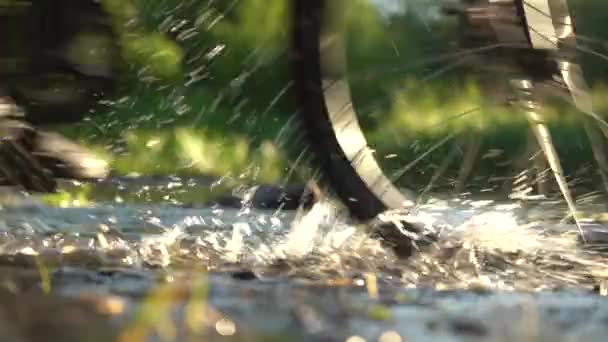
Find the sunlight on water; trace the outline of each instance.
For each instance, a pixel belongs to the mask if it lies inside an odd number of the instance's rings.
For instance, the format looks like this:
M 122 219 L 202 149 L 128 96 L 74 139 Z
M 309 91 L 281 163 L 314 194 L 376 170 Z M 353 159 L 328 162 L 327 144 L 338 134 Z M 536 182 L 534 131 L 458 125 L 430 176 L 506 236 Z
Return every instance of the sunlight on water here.
M 369 271 L 387 275 L 387 279 L 409 285 L 443 288 L 482 287 L 498 289 L 538 289 L 580 285 L 591 286 L 606 275 L 601 258 L 604 252 L 598 246 L 583 249 L 578 240 L 575 226 L 554 220 L 549 209 L 539 208 L 546 213 L 540 219 L 533 209 L 517 203 L 500 203 L 484 200 L 445 200 L 434 198 L 405 217 L 408 221 L 434 229 L 439 238 L 432 245 L 424 247 L 410 260 L 399 260 L 378 241 L 369 237 L 365 226 L 353 224 L 335 205 L 327 201 L 318 202 L 307 212 L 282 212 L 209 208 L 199 209 L 153 206 L 127 208 L 109 207 L 62 209 L 35 207 L 4 209 L 0 225 L 1 229 L 0 252 L 4 258 L 11 256 L 29 257 L 36 256 L 61 260 L 64 265 L 89 263 L 104 265 L 179 267 L 200 266 L 220 270 L 230 265 L 263 271 L 287 260 L 286 271 L 293 276 L 320 278 L 347 277 Z M 553 212 L 565 213 L 565 206 L 552 204 Z

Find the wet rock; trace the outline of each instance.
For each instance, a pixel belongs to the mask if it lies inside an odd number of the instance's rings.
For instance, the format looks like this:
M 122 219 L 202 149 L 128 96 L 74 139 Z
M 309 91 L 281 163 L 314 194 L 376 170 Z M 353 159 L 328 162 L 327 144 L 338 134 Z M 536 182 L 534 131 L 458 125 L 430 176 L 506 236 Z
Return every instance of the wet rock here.
M 0 184 L 7 185 L 19 185 L 29 190 L 40 191 L 52 191 L 56 188 L 56 183 L 50 172 L 44 169 L 37 159 L 33 156 L 32 151 L 36 134 L 36 130 L 23 121 L 23 113 L 10 97 L 4 96 L 1 88 L 0 91 Z
M 263 209 L 275 209 L 280 208 L 290 210 L 294 210 L 301 206 L 306 207 L 310 207 L 314 201 L 314 196 L 312 190 L 305 184 L 294 184 L 283 187 L 277 187 L 270 185 L 261 185 L 256 188 L 250 200 L 253 207 Z
M 232 278 L 240 280 L 254 280 L 258 278 L 256 274 L 252 271 L 248 270 L 242 270 L 240 271 L 232 272 L 232 275 L 231 273 Z
M 402 259 L 410 258 L 418 249 L 431 244 L 438 237 L 426 231 L 417 224 L 414 224 L 401 220 L 397 222 L 385 222 L 378 220 L 371 223 L 371 233 L 372 237 L 380 239 L 384 246 L 392 249 L 396 256 Z M 410 236 L 404 235 L 401 231 L 402 230 L 408 231 L 413 234 Z M 396 226 L 401 224 L 401 227 Z M 411 238 L 416 236 L 416 239 Z
M 484 323 L 468 320 L 462 319 L 458 319 L 451 322 L 451 326 L 454 333 L 458 335 L 464 335 L 474 337 L 482 337 L 488 334 L 487 328 L 482 324 Z
M 31 191 L 50 192 L 54 191 L 57 186 L 56 178 L 87 179 L 102 178 L 107 176 L 109 169 L 107 162 L 96 157 L 94 153 L 86 148 L 77 144 L 58 134 L 42 131 L 25 123 L 22 110 L 9 98 L 0 94 L 0 166 L 0 184 L 19 186 Z
M 97 179 L 106 177 L 109 173 L 109 166 L 108 162 L 98 157 L 90 150 L 80 145 L 75 143 L 56 133 L 44 132 L 38 132 L 35 142 L 34 154 L 46 168 L 50 169 L 55 177 L 74 179 Z
M 257 209 L 275 209 L 294 210 L 301 207 L 305 208 L 309 208 L 320 198 L 320 191 L 312 183 L 306 184 L 293 184 L 282 187 L 278 186 L 263 184 L 265 185 L 258 185 L 248 189 L 241 194 L 222 197 L 211 202 L 210 205 L 214 205 L 231 208 L 236 208 L 249 207 Z
M 600 251 L 604 252 L 608 251 L 608 226 L 604 225 L 596 224 L 584 224 L 583 231 L 584 239 L 579 234 L 578 239 L 579 243 L 588 245 L 586 248 L 592 249 L 596 251 Z

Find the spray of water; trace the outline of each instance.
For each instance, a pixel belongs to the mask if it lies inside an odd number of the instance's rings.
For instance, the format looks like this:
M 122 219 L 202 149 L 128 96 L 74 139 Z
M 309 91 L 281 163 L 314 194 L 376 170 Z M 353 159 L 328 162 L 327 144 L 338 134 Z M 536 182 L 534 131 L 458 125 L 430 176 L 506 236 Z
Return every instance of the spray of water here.
M 605 257 L 601 241 L 585 245 L 580 244 L 575 225 L 562 223 L 556 218 L 568 209 L 564 204 L 542 203 L 533 208 L 516 203 L 499 203 L 492 201 L 432 198 L 405 217 L 409 221 L 433 230 L 439 238 L 430 245 L 425 245 L 410 259 L 400 260 L 377 240 L 369 237 L 367 226 L 351 222 L 340 207 L 328 200 L 319 201 L 309 211 L 296 213 L 252 210 L 184 209 L 147 206 L 136 208 L 117 208 L 107 207 L 66 209 L 38 208 L 4 209 L 0 225 L 0 259 L 40 260 L 65 266 L 96 265 L 103 268 L 115 266 L 144 269 L 151 267 L 172 268 L 205 267 L 212 270 L 249 269 L 261 276 L 283 274 L 291 277 L 321 280 L 356 277 L 365 272 L 377 273 L 380 280 L 395 282 L 401 285 L 444 289 L 481 287 L 504 290 L 530 290 L 571 287 L 594 287 L 607 276 L 603 261 Z M 602 226 L 595 224 L 600 234 Z

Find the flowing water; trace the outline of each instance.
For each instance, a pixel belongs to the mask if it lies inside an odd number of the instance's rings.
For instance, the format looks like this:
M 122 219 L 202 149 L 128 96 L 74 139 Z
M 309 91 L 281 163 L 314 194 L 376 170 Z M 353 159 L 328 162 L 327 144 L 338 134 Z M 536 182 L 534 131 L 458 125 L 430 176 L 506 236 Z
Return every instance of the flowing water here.
M 608 314 L 604 281 L 606 277 L 601 218 L 582 220 L 592 242 L 582 246 L 573 223 L 561 222 L 568 208 L 561 201 L 505 202 L 467 198 L 444 200 L 437 195 L 406 218 L 435 231 L 439 237 L 432 245 L 424 245 L 412 259 L 400 260 L 365 232 L 365 227 L 349 221 L 343 210 L 328 200 L 321 200 L 308 211 L 286 211 L 215 207 L 187 208 L 163 204 L 122 204 L 102 201 L 86 207 L 54 208 L 6 195 L 0 221 L 0 259 L 3 305 L 0 323 L 8 327 L 6 340 L 21 340 L 45 330 L 63 340 L 79 337 L 65 337 L 66 331 L 82 331 L 82 319 L 92 326 L 93 338 L 162 341 L 186 340 L 321 341 L 576 341 L 604 341 Z M 592 196 L 580 206 L 587 213 L 604 211 L 601 199 Z M 15 328 L 8 317 L 22 317 Z
M 352 221 L 340 205 L 323 198 L 308 210 L 286 210 L 186 205 L 170 200 L 129 203 L 106 195 L 156 187 L 173 190 L 190 181 L 173 178 L 141 179 L 110 181 L 91 186 L 99 200 L 78 207 L 62 208 L 48 206 L 9 190 L 0 197 L 0 341 L 199 341 L 382 341 L 605 341 L 608 333 L 608 276 L 605 259 L 608 252 L 608 230 L 605 226 L 606 201 L 598 195 L 577 196 L 587 243 L 582 244 L 576 225 L 566 218 L 569 207 L 561 200 L 498 201 L 493 198 L 461 197 L 436 195 L 404 217 L 437 235 L 436 241 L 420 244 L 416 255 L 404 261 L 368 234 L 370 227 Z M 148 65 L 139 70 L 133 93 L 112 103 L 109 115 L 87 127 L 102 135 L 145 126 L 156 132 L 176 120 L 191 125 L 221 122 L 220 136 L 245 127 L 256 133 L 268 133 L 266 126 L 282 123 L 271 118 L 291 83 L 267 86 L 270 96 L 264 96 L 265 81 L 276 82 L 274 69 L 284 56 L 273 50 L 273 35 L 258 37 L 248 31 L 278 19 L 269 15 L 254 16 L 241 27 L 226 25 L 225 20 L 255 11 L 255 5 L 236 14 L 231 12 L 236 2 L 158 1 L 147 2 L 148 20 L 146 24 L 184 44 L 187 81 L 173 88 L 146 81 Z M 394 1 L 373 0 L 387 17 L 413 10 L 422 18 L 432 18 L 435 12 L 421 6 L 405 6 Z M 152 138 L 143 150 L 143 165 L 165 142 Z M 236 35 L 238 44 L 254 43 L 235 53 L 224 41 Z M 255 79 L 252 75 L 270 64 L 271 77 Z M 121 154 L 130 141 L 121 138 L 111 152 Z M 194 186 L 212 188 L 214 179 L 179 191 L 194 191 Z M 193 164 L 206 162 L 206 155 L 194 153 Z M 214 151 L 218 163 L 223 159 L 216 145 L 202 152 Z M 214 69 L 211 62 L 220 63 L 225 59 L 232 62 Z M 194 151 L 201 146 L 187 141 L 184 145 Z M 217 25 L 218 36 L 209 35 Z M 226 135 L 229 145 L 237 141 Z

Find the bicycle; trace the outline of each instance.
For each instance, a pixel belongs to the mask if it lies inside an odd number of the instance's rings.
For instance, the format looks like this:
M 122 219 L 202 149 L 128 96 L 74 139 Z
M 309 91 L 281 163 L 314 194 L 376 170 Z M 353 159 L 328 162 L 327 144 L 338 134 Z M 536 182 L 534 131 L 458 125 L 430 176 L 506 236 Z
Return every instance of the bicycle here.
M 342 26 L 344 22 L 337 14 L 357 3 L 363 3 L 370 12 L 379 1 L 293 0 L 291 62 L 295 92 L 300 110 L 298 117 L 303 122 L 317 166 L 325 180 L 355 217 L 363 221 L 368 221 L 389 210 L 411 210 L 420 200 L 402 189 L 397 179 L 402 177 L 421 159 L 436 151 L 449 140 L 457 138 L 453 131 L 391 176 L 370 147 L 365 126 L 374 121 L 362 114 L 362 106 L 355 95 L 357 90 L 348 66 L 348 47 L 346 34 Z M 449 52 L 439 49 L 444 54 L 432 60 L 424 60 L 418 65 L 443 64 L 451 58 L 463 58 L 455 66 L 465 65 L 470 68 L 455 76 L 467 75 L 478 68 L 481 62 L 508 84 L 495 92 L 500 98 L 490 105 L 514 104 L 522 109 L 536 136 L 545 139 L 550 137 L 540 111 L 544 103 L 540 93 L 545 91 L 570 98 L 580 110 L 591 117 L 595 115 L 591 106 L 590 96 L 576 61 L 579 49 L 569 10 L 564 0 L 500 0 L 463 0 L 450 3 L 445 2 L 441 10 L 446 16 L 457 19 L 457 23 L 452 27 L 456 44 L 455 51 Z M 466 188 L 465 184 L 472 172 L 472 164 L 480 149 L 480 140 L 474 137 L 457 142 L 435 169 L 430 180 L 420 186 L 421 197 L 433 188 L 462 149 L 466 150 L 455 187 L 458 193 Z M 14 177 L 13 182 L 34 190 L 53 191 L 56 174 L 46 171 L 47 167 L 31 156 L 36 155 L 30 138 L 22 144 L 29 147 L 16 153 L 14 147 L 9 154 L 24 156 L 17 164 L 19 169 L 32 170 Z M 575 210 L 555 149 L 543 140 L 538 144 L 544 149 L 561 191 L 567 200 L 571 210 Z M 403 244 L 407 254 L 411 240 L 406 231 L 419 232 L 418 228 L 404 221 L 405 231 L 392 223 L 381 228 L 379 234 L 394 243 Z M 606 132 L 603 125 L 596 125 L 591 121 L 586 124 L 588 135 L 594 139 L 600 139 Z M 608 171 L 608 165 L 599 144 L 592 144 L 597 161 L 603 171 Z M 97 80 L 96 69 L 72 70 L 67 73 L 80 75 L 92 80 Z M 52 69 L 65 71 L 65 59 L 55 57 Z M 407 2 L 384 0 L 385 8 L 401 10 L 399 5 Z M 402 17 L 391 23 L 391 13 L 384 13 L 390 25 L 403 24 Z M 419 177 L 422 172 L 417 172 L 404 184 L 410 187 L 417 184 L 407 182 Z M 75 31 L 66 30 L 53 41 L 65 41 L 66 33 Z M 398 79 L 402 76 L 401 70 L 388 70 Z M 392 154 L 383 159 L 394 161 L 399 159 L 398 154 Z M 454 115 L 455 119 L 471 114 L 467 111 Z M 115 39 L 110 30 L 104 28 L 111 40 Z M 494 87 L 498 83 L 481 80 L 487 84 Z M 561 37 L 555 42 L 550 42 L 555 35 Z M 543 27 L 543 32 L 536 32 L 535 27 Z M 551 77 L 561 72 L 560 80 Z M 95 9 L 92 13 L 99 16 L 99 7 Z M 395 60 L 402 63 L 397 51 Z M 501 98 L 504 93 L 513 94 L 506 98 Z M 439 66 L 438 75 L 445 71 Z M 84 106 L 90 106 L 91 102 L 85 101 Z M 91 94 L 98 93 L 93 87 Z
M 355 96 L 357 84 L 352 80 L 359 75 L 360 70 L 350 70 L 348 48 L 365 37 L 348 37 L 347 12 L 356 17 L 363 12 L 362 8 L 399 9 L 400 1 L 371 1 L 357 10 L 347 11 L 356 1 L 296 0 L 294 5 L 292 66 L 301 118 L 309 135 L 321 175 L 354 216 L 367 222 L 385 211 L 395 210 L 408 212 L 417 205 L 418 199 L 401 189 L 398 180 L 421 159 L 456 136 L 449 131 L 446 137 L 413 160 L 406 160 L 407 165 L 391 174 L 379 163 L 398 155 L 380 155 L 368 141 L 364 127 L 371 119 L 363 113 L 371 101 L 358 100 Z M 544 102 L 548 95 L 564 97 L 586 116 L 584 125 L 605 183 L 608 165 L 601 140 L 607 131 L 605 122 L 595 114 L 590 93 L 577 60 L 580 51 L 593 53 L 577 44 L 575 21 L 565 0 L 465 0 L 454 2 L 443 2 L 440 13 L 458 20 L 457 28 L 460 35 L 456 50 L 416 64 L 397 56 L 391 61 L 408 65 L 444 64 L 445 69 L 437 68 L 436 75 L 466 63 L 445 66 L 450 59 L 474 59 L 468 63 L 474 67 L 494 61 L 499 61 L 492 70 L 497 78 L 505 79 L 511 95 L 499 102 L 516 106 L 523 112 L 554 176 L 571 212 L 576 210 L 574 202 L 542 111 Z M 477 136 L 460 143 L 437 167 L 423 192 L 428 192 L 447 169 L 461 148 L 465 150 L 462 164 L 455 187 L 462 193 L 462 184 L 471 174 L 472 163 L 479 153 L 481 141 Z M 419 232 L 419 228 L 405 222 L 403 227 L 385 226 L 382 233 L 394 240 L 410 240 L 406 231 Z M 378 72 L 407 73 L 410 69 L 380 66 Z M 481 110 L 478 108 L 458 113 L 444 120 L 449 121 Z M 388 34 L 386 40 L 399 40 L 398 36 Z M 397 25 L 388 18 L 386 26 Z M 399 53 L 393 43 L 395 55 Z M 370 78 L 363 82 L 375 82 Z M 405 16 L 394 20 L 404 20 Z

